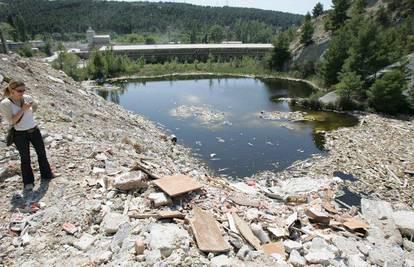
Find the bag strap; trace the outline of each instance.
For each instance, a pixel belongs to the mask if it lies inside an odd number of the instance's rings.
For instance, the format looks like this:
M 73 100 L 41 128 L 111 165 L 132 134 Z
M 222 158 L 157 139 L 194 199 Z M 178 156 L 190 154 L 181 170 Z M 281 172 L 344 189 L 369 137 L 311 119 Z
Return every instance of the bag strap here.
M 24 115 L 24 113 L 19 119 L 13 126 L 14 128 L 14 125 L 18 124 L 22 119 Z M 7 98 L 14 104 L 17 106 L 16 103 L 14 103 L 14 101 L 9 97 Z M 22 108 L 23 104 L 22 102 L 20 105 L 20 108 Z

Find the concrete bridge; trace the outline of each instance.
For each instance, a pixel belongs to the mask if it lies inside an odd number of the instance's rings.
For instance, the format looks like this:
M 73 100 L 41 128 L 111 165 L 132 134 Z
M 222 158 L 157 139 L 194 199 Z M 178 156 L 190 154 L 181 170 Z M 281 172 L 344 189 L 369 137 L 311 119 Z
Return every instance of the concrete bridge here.
M 248 56 L 257 58 L 261 58 L 273 50 L 273 44 L 250 44 L 228 43 L 226 44 L 173 44 L 151 45 L 120 45 L 104 46 L 99 49 L 99 51 L 107 51 L 112 50 L 117 55 L 125 55 L 133 59 L 143 58 L 148 62 L 163 62 L 176 58 L 181 62 L 187 61 L 191 62 L 196 59 L 200 61 L 206 61 L 210 55 L 216 58 L 227 60 L 233 58 L 240 58 L 244 56 Z M 75 53 L 80 57 L 86 59 L 90 54 L 89 50 Z

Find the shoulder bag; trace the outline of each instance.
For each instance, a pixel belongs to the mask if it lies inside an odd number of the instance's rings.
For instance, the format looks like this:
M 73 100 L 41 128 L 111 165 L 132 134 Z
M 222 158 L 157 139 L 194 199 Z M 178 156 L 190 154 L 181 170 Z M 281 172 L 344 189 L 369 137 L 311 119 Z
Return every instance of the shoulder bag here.
M 16 130 L 15 129 L 13 124 L 8 131 L 6 137 L 6 145 L 9 146 L 13 144 L 14 143 L 15 133 Z M 18 121 L 15 123 L 18 124 L 20 122 L 23 116 L 23 114 Z M 14 103 L 10 98 L 8 99 L 13 103 Z

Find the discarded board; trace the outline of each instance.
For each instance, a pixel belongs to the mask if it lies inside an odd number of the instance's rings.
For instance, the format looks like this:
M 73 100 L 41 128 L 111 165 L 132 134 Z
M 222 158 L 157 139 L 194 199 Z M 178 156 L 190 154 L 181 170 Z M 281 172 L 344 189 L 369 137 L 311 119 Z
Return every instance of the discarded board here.
M 331 217 L 330 219 L 329 215 L 321 211 L 314 209 L 315 208 L 310 208 L 305 211 L 305 213 L 308 217 L 310 221 L 323 224 L 329 224 Z
M 200 189 L 202 186 L 198 182 L 191 178 L 187 176 L 183 175 L 176 175 L 172 176 L 168 176 L 154 181 L 154 182 L 157 186 L 171 197 L 179 195 L 196 190 Z
M 184 219 L 185 215 L 178 211 L 159 211 L 157 214 L 160 219 L 174 219 L 172 218 Z
M 266 244 L 261 247 L 265 254 L 269 255 L 276 254 L 283 256 L 285 258 L 286 258 L 286 254 L 283 242 L 279 242 L 275 243 L 272 243 Z
M 252 207 L 258 207 L 260 206 L 260 202 L 257 200 L 249 198 L 247 195 L 241 194 L 236 194 L 232 196 L 229 199 L 238 205 Z
M 208 212 L 204 211 L 198 207 L 194 207 L 193 211 L 195 215 L 194 218 L 190 219 L 190 224 L 200 250 L 207 253 L 212 252 L 212 253 L 227 252 L 230 250 L 230 245 L 226 242 L 221 233 L 216 221 L 212 215 Z
M 257 250 L 261 250 L 260 240 L 254 235 L 249 226 L 245 221 L 240 218 L 237 214 L 233 213 L 233 217 L 237 228 L 241 234 L 248 242 L 250 244 Z
M 366 223 L 361 221 L 354 218 L 349 218 L 342 224 L 349 229 L 354 231 L 359 229 L 364 230 L 368 229 L 370 226 Z

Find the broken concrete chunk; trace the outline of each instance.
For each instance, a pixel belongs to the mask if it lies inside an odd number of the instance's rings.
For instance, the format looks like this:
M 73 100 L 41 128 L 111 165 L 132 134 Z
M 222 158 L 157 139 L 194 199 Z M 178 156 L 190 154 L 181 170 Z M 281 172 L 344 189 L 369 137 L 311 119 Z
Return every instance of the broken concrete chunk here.
M 306 266 L 306 262 L 305 258 L 300 255 L 300 253 L 296 250 L 292 250 L 290 253 L 289 259 L 288 262 L 293 265 L 293 266 L 298 267 Z
M 284 247 L 287 252 L 289 253 L 294 250 L 300 251 L 302 248 L 303 247 L 301 243 L 296 241 L 291 240 L 287 240 L 283 242 Z
M 253 196 L 257 194 L 257 190 L 252 186 L 250 186 L 243 182 L 237 182 L 230 185 L 241 192 L 245 193 L 249 195 L 253 195 Z
M 392 218 L 394 219 L 396 225 L 403 235 L 404 234 L 411 236 L 414 236 L 414 212 L 412 211 L 397 211 L 392 214 Z
M 289 236 L 289 232 L 287 228 L 279 227 L 268 227 L 267 230 L 277 238 L 280 238 Z
M 232 260 L 225 255 L 222 255 L 212 258 L 209 266 L 212 267 L 229 267 L 233 266 L 232 264 Z
M 132 171 L 134 172 L 130 172 L 124 173 L 116 177 L 113 182 L 113 186 L 118 189 L 127 191 L 129 190 L 133 190 L 141 188 L 145 188 L 148 186 L 146 180 L 146 176 L 143 172 L 139 171 Z
M 90 234 L 84 233 L 79 240 L 74 243 L 74 246 L 79 249 L 83 251 L 85 251 L 95 242 L 96 238 Z
M 190 238 L 187 232 L 175 224 L 155 224 L 150 228 L 149 243 L 149 247 L 154 250 L 159 250 L 164 258 L 170 256 L 173 250 L 180 246 L 180 243 L 186 240 L 189 240 Z
M 215 253 L 220 252 L 226 252 L 230 250 L 230 246 L 224 239 L 217 225 L 217 223 L 213 216 L 208 212 L 204 211 L 196 206 L 193 211 L 195 215 L 194 218 L 190 219 L 190 223 L 191 227 L 196 239 L 199 249 L 204 252 L 211 252 Z
M 155 207 L 158 207 L 171 204 L 172 202 L 173 201 L 169 198 L 163 193 L 151 193 L 148 197 L 153 203 Z
M 261 225 L 257 224 L 252 224 L 251 227 L 251 229 L 255 236 L 260 240 L 261 244 L 265 244 L 270 242 L 270 239 L 268 235 L 263 229 Z
M 393 212 L 392 205 L 388 202 L 380 200 L 371 200 L 363 198 L 361 201 L 361 210 L 364 217 L 366 219 L 370 222 L 372 222 L 376 220 L 383 220 L 388 218 L 392 218 Z
M 129 222 L 129 217 L 118 213 L 114 213 L 110 212 L 111 213 L 106 214 L 101 225 L 102 230 L 107 234 L 115 234 L 118 230 L 121 225 Z
M 202 186 L 195 180 L 187 176 L 183 175 L 176 175 L 174 176 L 168 176 L 164 178 L 156 180 L 154 182 L 157 186 L 171 197 L 179 195 L 200 189 Z

